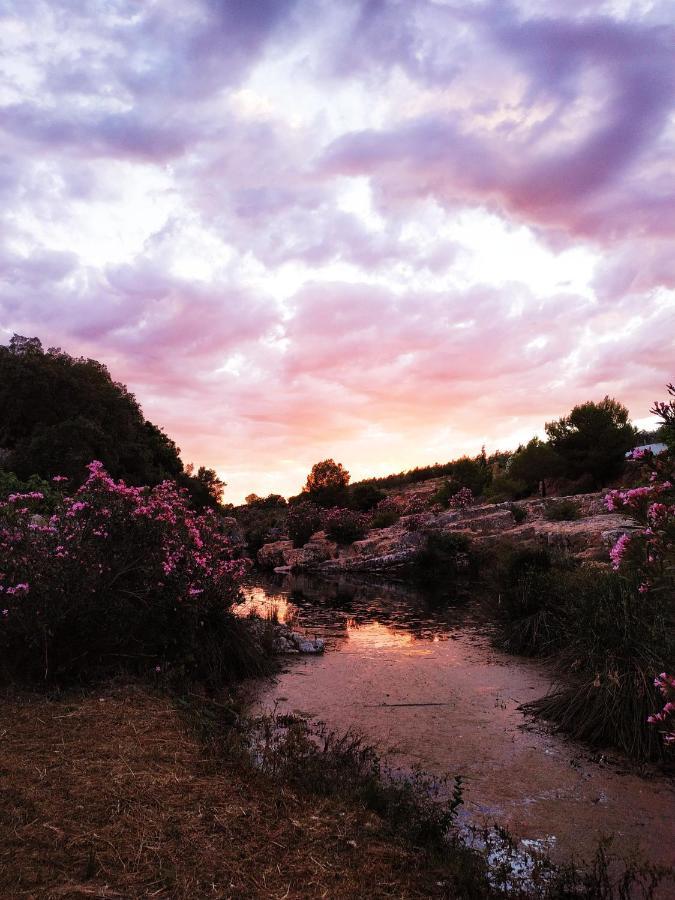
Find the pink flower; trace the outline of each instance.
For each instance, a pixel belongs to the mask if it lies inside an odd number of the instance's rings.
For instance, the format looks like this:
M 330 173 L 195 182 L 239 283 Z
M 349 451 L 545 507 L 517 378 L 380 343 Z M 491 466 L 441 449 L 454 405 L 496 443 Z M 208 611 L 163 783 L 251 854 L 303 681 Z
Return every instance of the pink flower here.
M 610 551 L 610 556 L 614 570 L 618 570 L 631 538 L 629 534 L 622 534 L 619 538 Z

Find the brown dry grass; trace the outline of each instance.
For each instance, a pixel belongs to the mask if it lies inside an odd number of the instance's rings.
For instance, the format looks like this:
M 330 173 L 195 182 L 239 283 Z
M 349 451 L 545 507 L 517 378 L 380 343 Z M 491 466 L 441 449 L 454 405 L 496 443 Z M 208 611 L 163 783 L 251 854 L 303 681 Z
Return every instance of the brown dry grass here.
M 421 855 L 387 837 L 373 813 L 337 802 L 296 795 L 286 787 L 276 786 L 236 763 L 210 758 L 189 731 L 171 701 L 136 686 L 112 686 L 98 694 L 55 701 L 33 695 L 5 695 L 0 712 L 0 898 L 190 898 L 432 897 L 448 895 L 440 874 Z

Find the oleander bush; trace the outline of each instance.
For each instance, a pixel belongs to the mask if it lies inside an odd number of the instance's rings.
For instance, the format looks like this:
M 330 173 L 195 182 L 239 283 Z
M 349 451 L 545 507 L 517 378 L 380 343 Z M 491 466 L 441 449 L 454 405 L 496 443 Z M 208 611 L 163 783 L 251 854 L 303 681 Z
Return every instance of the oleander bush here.
M 335 508 L 325 512 L 323 516 L 322 525 L 328 537 L 339 544 L 347 545 L 363 538 L 370 524 L 370 520 L 368 516 L 355 510 L 344 508 Z
M 312 534 L 322 528 L 323 517 L 321 508 L 311 502 L 299 502 L 289 505 L 286 520 L 286 529 L 289 537 L 293 542 L 295 547 L 301 547 L 308 541 Z
M 99 462 L 92 462 L 85 483 L 72 496 L 62 491 L 51 511 L 41 490 L 10 494 L 0 505 L 0 677 L 29 682 L 85 681 L 114 671 L 165 672 L 199 678 L 217 684 L 262 666 L 244 626 L 229 612 L 248 562 L 236 557 L 214 511 L 195 512 L 189 504 L 187 492 L 168 480 L 152 488 L 131 486 L 111 478 Z M 55 487 L 66 481 L 55 477 Z

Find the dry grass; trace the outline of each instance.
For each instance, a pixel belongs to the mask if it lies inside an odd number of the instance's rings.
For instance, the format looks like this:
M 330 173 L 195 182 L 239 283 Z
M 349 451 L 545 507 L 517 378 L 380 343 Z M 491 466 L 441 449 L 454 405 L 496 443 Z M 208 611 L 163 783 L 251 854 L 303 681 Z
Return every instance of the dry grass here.
M 230 762 L 209 758 L 169 700 L 135 686 L 111 687 L 97 694 L 50 701 L 42 696 L 9 694 L 1 698 L 0 727 L 0 898 L 200 898 L 427 897 L 448 895 L 440 873 L 425 858 L 385 835 L 378 817 L 354 806 L 298 795 Z

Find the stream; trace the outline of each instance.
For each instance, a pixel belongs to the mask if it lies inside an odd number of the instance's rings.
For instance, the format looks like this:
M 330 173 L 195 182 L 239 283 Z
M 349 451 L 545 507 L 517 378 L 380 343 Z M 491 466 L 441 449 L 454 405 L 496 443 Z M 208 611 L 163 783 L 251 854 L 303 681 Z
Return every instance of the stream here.
M 394 768 L 418 768 L 436 775 L 461 775 L 465 780 L 463 815 L 473 824 L 502 824 L 527 847 L 541 848 L 557 860 L 590 854 L 599 838 L 613 834 L 613 849 L 627 854 L 639 847 L 650 862 L 675 865 L 675 786 L 672 779 L 652 769 L 641 771 L 617 755 L 599 753 L 572 741 L 521 712 L 519 705 L 544 695 L 552 687 L 551 673 L 539 662 L 499 652 L 490 643 L 490 622 L 476 601 L 449 607 L 435 606 L 430 596 L 404 585 L 371 583 L 351 578 L 330 582 L 299 575 L 275 579 L 256 578 L 245 585 L 242 612 L 272 613 L 298 631 L 327 640 L 324 655 L 290 657 L 273 681 L 265 683 L 256 701 L 257 709 L 300 714 L 340 732 L 352 728 L 364 735 Z

